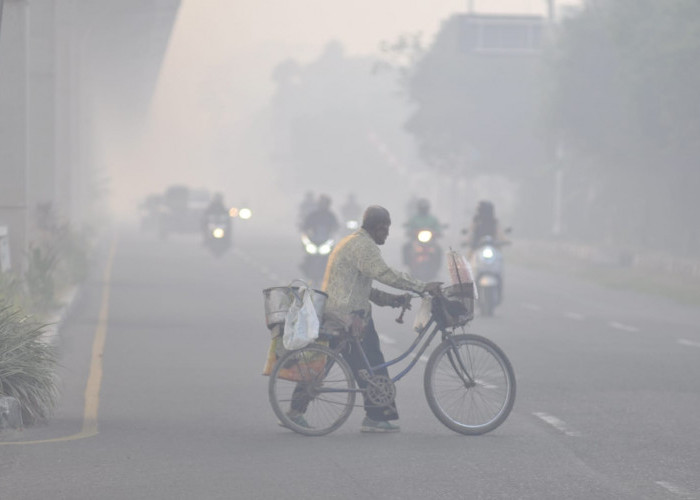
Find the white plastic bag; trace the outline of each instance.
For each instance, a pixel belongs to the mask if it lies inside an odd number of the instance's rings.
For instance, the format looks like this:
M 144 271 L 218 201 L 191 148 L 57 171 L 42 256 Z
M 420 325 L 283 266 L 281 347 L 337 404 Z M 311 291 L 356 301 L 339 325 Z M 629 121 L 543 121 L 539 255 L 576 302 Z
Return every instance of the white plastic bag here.
M 414 322 L 414 331 L 419 333 L 423 330 L 430 320 L 432 316 L 432 298 L 426 295 L 422 300 L 419 310 L 415 317 Z
M 283 344 L 285 349 L 290 350 L 301 349 L 318 338 L 319 330 L 319 322 L 311 296 L 311 290 L 308 288 L 299 288 L 299 294 L 295 293 L 295 298 L 288 311 L 285 320 L 283 338 Z

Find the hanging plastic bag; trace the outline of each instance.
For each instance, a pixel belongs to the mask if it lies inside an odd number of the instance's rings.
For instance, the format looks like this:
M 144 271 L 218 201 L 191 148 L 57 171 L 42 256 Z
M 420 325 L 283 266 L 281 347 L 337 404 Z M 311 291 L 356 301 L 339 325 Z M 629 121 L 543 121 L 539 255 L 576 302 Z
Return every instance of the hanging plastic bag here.
M 470 285 L 473 290 L 474 298 L 478 299 L 478 293 L 476 285 L 473 278 L 473 272 L 470 263 L 465 257 L 465 256 L 451 249 L 447 254 L 447 261 L 449 274 L 453 285 Z
M 319 322 L 311 296 L 311 290 L 307 287 L 305 288 L 299 288 L 299 291 L 294 293 L 295 298 L 289 309 L 285 318 L 283 341 L 284 348 L 288 350 L 294 350 L 304 347 L 318 338 L 319 330 Z

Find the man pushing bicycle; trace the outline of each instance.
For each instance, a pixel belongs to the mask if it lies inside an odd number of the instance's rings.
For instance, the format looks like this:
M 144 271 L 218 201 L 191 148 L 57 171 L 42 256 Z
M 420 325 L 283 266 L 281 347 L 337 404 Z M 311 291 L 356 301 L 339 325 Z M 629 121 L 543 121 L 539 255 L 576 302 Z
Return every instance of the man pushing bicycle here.
M 367 359 L 372 366 L 384 364 L 384 358 L 372 318 L 370 301 L 379 306 L 410 307 L 410 296 L 391 294 L 371 287 L 374 280 L 394 288 L 419 293 L 433 293 L 439 290 L 440 282 L 426 283 L 389 267 L 382 258 L 379 246 L 385 244 L 391 223 L 390 214 L 386 208 L 375 205 L 367 208 L 364 213 L 361 228 L 341 240 L 331 254 L 326 270 L 322 288 L 328 296 L 323 319 L 323 330 L 349 333 L 358 336 Z M 392 422 L 399 418 L 394 400 L 384 406 L 373 405 L 363 392 L 366 416 L 362 423 L 361 432 L 397 432 L 401 428 Z M 342 353 L 352 370 L 358 385 L 364 389 L 368 384 L 359 371 L 365 366 L 362 352 L 354 349 L 352 343 L 348 343 Z M 302 411 L 293 409 L 290 418 L 300 425 L 307 426 Z M 388 376 L 388 371 L 386 367 L 376 370 L 376 374 Z

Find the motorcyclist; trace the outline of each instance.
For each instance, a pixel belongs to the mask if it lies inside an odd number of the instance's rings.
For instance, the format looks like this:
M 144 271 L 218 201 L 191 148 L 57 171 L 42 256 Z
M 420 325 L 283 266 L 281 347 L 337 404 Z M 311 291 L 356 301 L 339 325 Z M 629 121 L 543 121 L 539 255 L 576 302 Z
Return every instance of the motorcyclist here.
M 345 202 L 341 208 L 341 215 L 346 225 L 351 221 L 358 223 L 360 218 L 362 209 L 357 202 L 354 194 L 350 193 L 347 198 Z M 348 227 L 348 229 L 356 230 L 359 224 L 357 226 L 352 228 Z
M 314 211 L 317 206 L 317 202 L 312 191 L 307 191 L 299 207 L 298 221 L 300 229 L 302 228 L 306 219 L 310 213 Z
M 409 264 L 412 240 L 418 231 L 425 230 L 429 230 L 433 233 L 433 237 L 438 239 L 442 234 L 442 227 L 440 221 L 430 211 L 430 203 L 426 198 L 421 198 L 416 201 L 415 206 L 416 211 L 408 221 L 404 225 L 406 229 L 406 234 L 408 239 L 403 248 L 404 264 Z
M 229 215 L 229 211 L 224 202 L 223 195 L 222 193 L 216 193 L 212 198 L 207 208 L 203 211 L 202 220 L 202 229 L 205 240 L 209 237 L 207 224 L 212 217 L 226 217 L 226 237 L 228 238 L 230 234 L 231 224 Z
M 495 216 L 495 208 L 492 202 L 485 200 L 481 200 L 478 204 L 475 216 L 473 217 L 472 222 L 467 234 L 469 250 L 470 255 L 475 250 L 483 238 L 489 236 L 495 241 L 501 243 L 508 243 L 508 240 L 500 227 L 498 220 Z
M 339 226 L 338 220 L 330 209 L 331 205 L 331 198 L 326 195 L 320 195 L 318 202 L 317 207 L 304 218 L 301 229 L 306 234 L 313 240 L 317 241 L 329 239 L 338 230 Z

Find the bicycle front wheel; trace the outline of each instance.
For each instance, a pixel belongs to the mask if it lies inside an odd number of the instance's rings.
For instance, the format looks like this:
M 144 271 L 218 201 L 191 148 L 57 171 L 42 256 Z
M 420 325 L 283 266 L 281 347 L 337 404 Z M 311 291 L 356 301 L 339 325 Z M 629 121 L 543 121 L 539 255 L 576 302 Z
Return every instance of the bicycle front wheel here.
M 477 435 L 487 433 L 502 424 L 508 416 L 514 404 L 516 387 L 514 372 L 509 360 L 500 348 L 489 340 L 480 336 L 468 334 L 454 336 L 443 341 L 429 357 L 424 376 L 424 387 L 427 400 L 432 411 L 443 424 L 456 432 L 468 435 Z
M 289 352 L 277 361 L 271 373 L 268 386 L 270 403 L 281 424 L 298 433 L 309 436 L 318 436 L 327 434 L 339 428 L 348 418 L 352 411 L 356 398 L 355 383 L 351 369 L 341 355 L 322 345 L 312 344 L 301 349 Z

